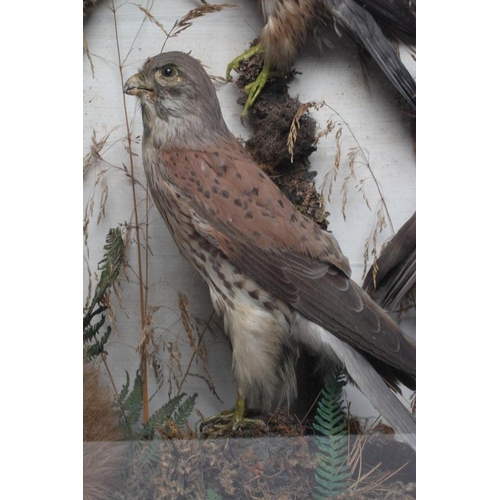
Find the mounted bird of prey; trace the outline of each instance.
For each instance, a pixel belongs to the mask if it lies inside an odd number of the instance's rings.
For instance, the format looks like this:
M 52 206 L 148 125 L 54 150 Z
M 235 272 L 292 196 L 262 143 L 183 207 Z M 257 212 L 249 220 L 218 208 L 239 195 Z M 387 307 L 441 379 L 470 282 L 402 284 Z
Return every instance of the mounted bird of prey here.
M 403 33 L 415 37 L 415 0 L 259 0 L 265 23 L 256 45 L 235 59 L 228 65 L 226 76 L 229 80 L 231 70 L 238 68 L 240 62 L 261 51 L 264 55 L 264 67 L 254 83 L 245 86 L 248 98 L 244 107 L 243 115 L 247 114 L 248 110 L 253 104 L 273 71 L 285 73 L 289 72 L 301 49 L 312 34 L 320 40 L 325 38 L 325 28 L 334 26 L 337 33 L 339 26 L 371 55 L 393 85 L 415 111 L 416 105 L 416 88 L 415 81 L 401 61 L 390 40 L 394 34 Z
M 415 292 L 416 282 L 416 211 L 411 218 L 404 224 L 383 250 L 376 262 L 376 266 L 372 266 L 368 272 L 362 286 L 379 305 L 390 312 L 395 311 L 405 297 Z
M 350 278 L 351 269 L 335 238 L 300 213 L 253 160 L 225 124 L 212 82 L 198 61 L 182 52 L 168 52 L 148 59 L 140 72 L 128 79 L 123 92 L 138 97 L 141 103 L 144 132 L 142 140 L 144 168 L 152 197 L 181 252 L 208 285 L 213 306 L 223 320 L 225 331 L 231 341 L 233 353 L 233 371 L 238 387 L 238 400 L 228 426 L 235 428 L 244 424 L 245 405 L 266 411 L 291 402 L 296 395 L 296 363 L 300 344 L 334 364 L 345 369 L 349 376 L 394 429 L 415 448 L 415 420 L 387 385 L 396 386 L 399 381 L 412 388 L 415 384 L 415 346 L 403 333 L 392 319 Z

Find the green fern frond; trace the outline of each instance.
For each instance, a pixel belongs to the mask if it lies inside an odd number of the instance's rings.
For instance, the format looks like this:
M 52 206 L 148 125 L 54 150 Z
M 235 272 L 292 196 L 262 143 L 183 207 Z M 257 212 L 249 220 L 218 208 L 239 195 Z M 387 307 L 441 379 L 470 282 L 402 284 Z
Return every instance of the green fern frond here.
M 130 379 L 128 371 L 127 370 L 125 371 L 126 375 L 126 381 L 121 390 L 116 402 L 116 405 L 120 408 L 128 393 L 130 383 Z
M 118 278 L 124 258 L 125 250 L 125 245 L 122 237 L 120 228 L 111 228 L 106 237 L 106 243 L 104 247 L 105 254 L 103 258 L 98 264 L 98 269 L 101 273 L 100 279 L 95 291 L 94 298 L 91 307 L 96 303 L 100 303 L 103 299 L 105 294 L 109 288 L 113 285 L 114 281 Z
M 100 332 L 100 328 L 104 325 L 105 319 L 104 313 L 107 309 L 105 298 L 106 294 L 118 277 L 124 257 L 125 249 L 125 245 L 119 228 L 114 228 L 109 231 L 106 237 L 106 243 L 104 247 L 104 257 L 98 264 L 98 269 L 101 273 L 100 279 L 95 291 L 93 299 L 84 314 L 83 321 L 83 343 L 88 344 L 93 341 L 95 343 L 87 347 L 87 357 L 89 360 L 101 353 L 105 352 L 104 347 L 109 337 L 111 331 L 109 327 L 99 341 L 97 337 Z M 91 324 L 95 317 L 101 315 L 100 319 L 97 323 Z M 96 305 L 100 306 L 95 310 Z
M 121 416 L 119 424 L 122 430 L 129 440 L 153 440 L 159 438 L 158 429 L 170 419 L 180 428 L 193 411 L 195 402 L 197 397 L 196 393 L 189 397 L 182 403 L 187 394 L 183 393 L 173 398 L 166 403 L 152 414 L 147 422 L 142 424 L 136 432 L 132 430 L 139 420 L 143 406 L 142 393 L 142 378 L 138 369 L 134 382 L 132 390 L 130 390 L 130 377 L 128 371 L 126 371 L 126 380 L 116 401 L 116 406 L 120 409 Z M 152 461 L 146 458 L 145 463 L 149 463 Z
M 329 499 L 340 494 L 345 491 L 347 480 L 350 476 L 350 472 L 346 464 L 347 454 L 347 430 L 345 410 L 342 400 L 342 390 L 346 382 L 345 375 L 338 374 L 327 379 L 324 386 L 314 419 L 313 427 L 321 436 L 316 437 L 318 463 L 315 470 L 315 482 L 313 494 L 314 500 L 322 500 Z
M 198 394 L 194 393 L 192 396 L 188 397 L 186 401 L 180 405 L 175 414 L 172 418 L 173 422 L 179 427 L 183 427 L 186 421 L 192 413 L 194 409 L 195 404 Z
M 92 325 L 88 324 L 87 327 L 84 323 L 83 338 L 83 343 L 85 344 L 97 338 L 100 328 L 105 324 L 105 318 L 103 315 L 100 320 L 96 323 Z M 90 319 L 95 315 L 100 314 L 104 308 L 100 308 Z
M 134 462 L 141 471 L 151 473 L 160 460 L 163 442 L 157 430 L 170 419 L 175 412 L 183 417 L 188 418 L 194 407 L 194 403 L 197 393 L 188 398 L 185 402 L 180 404 L 187 394 L 183 393 L 173 398 L 152 414 L 147 423 L 141 425 L 138 430 L 134 431 L 134 427 L 139 420 L 142 408 L 142 378 L 138 370 L 132 390 L 130 390 L 130 377 L 126 370 L 126 380 L 116 401 L 121 413 L 120 426 L 127 439 L 132 441 L 128 449 L 129 460 Z
M 160 408 L 151 416 L 146 424 L 144 424 L 140 432 L 143 436 L 147 436 L 151 439 L 154 438 L 154 435 L 160 426 L 164 424 L 172 415 L 179 405 L 182 400 L 187 394 L 183 393 L 178 396 L 174 397 Z
M 104 333 L 105 340 L 103 336 L 99 341 L 98 337 L 101 328 L 105 322 L 105 316 L 102 314 L 100 320 L 92 325 L 91 323 L 95 316 L 97 316 L 106 311 L 107 307 L 100 307 L 95 311 L 88 311 L 83 320 L 83 344 L 87 346 L 86 350 L 87 354 L 87 359 L 90 361 L 96 354 L 95 353 L 105 352 L 104 347 L 109 337 L 108 332 Z M 93 356 L 89 355 L 93 352 Z
M 133 426 L 139 421 L 143 403 L 142 398 L 142 378 L 138 369 L 132 390 L 129 393 L 130 379 L 128 372 L 126 370 L 126 382 L 123 387 L 117 400 L 116 404 L 120 410 L 121 416 L 119 423 L 120 427 L 128 438 L 134 439 L 134 434 L 132 430 Z
M 342 390 L 346 383 L 345 375 L 340 374 L 339 375 L 328 377 L 322 390 L 321 394 L 321 398 L 318 403 L 317 412 L 314 418 L 313 427 L 321 434 L 327 436 L 335 435 L 340 430 L 345 429 L 345 412 L 342 400 Z
M 152 440 L 148 441 L 136 442 L 136 446 L 140 447 L 140 452 L 138 462 L 137 464 L 139 468 L 143 470 L 146 469 L 152 472 L 153 467 L 159 462 L 161 455 L 162 440 Z
M 99 355 L 106 352 L 104 348 L 111 334 L 111 328 L 112 327 L 108 326 L 107 330 L 102 336 L 100 340 L 96 340 L 95 343 L 89 346 L 86 351 L 87 357 L 89 361 L 93 359 Z
M 122 409 L 127 413 L 129 423 L 133 425 L 137 423 L 140 417 L 142 409 L 143 383 L 142 378 L 138 370 L 136 373 L 136 377 L 134 381 L 134 385 L 132 390 L 125 400 L 122 405 Z
M 159 427 L 165 424 L 172 416 L 175 411 L 181 411 L 181 406 L 185 406 L 193 397 L 191 397 L 182 405 L 179 404 L 187 394 L 183 393 L 169 401 L 156 411 L 149 419 L 147 423 L 142 425 L 141 429 L 134 434 L 134 438 L 138 440 L 148 439 L 137 444 L 140 448 L 139 460 L 138 464 L 141 469 L 147 469 L 150 471 L 160 461 L 162 441 L 158 433 Z M 188 417 L 193 408 L 187 415 Z

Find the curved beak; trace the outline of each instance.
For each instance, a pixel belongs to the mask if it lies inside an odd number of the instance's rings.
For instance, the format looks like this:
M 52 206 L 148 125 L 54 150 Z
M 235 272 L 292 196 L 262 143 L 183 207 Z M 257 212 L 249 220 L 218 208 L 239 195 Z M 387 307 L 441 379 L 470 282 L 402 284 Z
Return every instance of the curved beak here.
M 137 96 L 146 93 L 152 93 L 153 91 L 152 85 L 147 81 L 141 73 L 137 73 L 128 79 L 125 84 L 123 88 L 124 93 Z

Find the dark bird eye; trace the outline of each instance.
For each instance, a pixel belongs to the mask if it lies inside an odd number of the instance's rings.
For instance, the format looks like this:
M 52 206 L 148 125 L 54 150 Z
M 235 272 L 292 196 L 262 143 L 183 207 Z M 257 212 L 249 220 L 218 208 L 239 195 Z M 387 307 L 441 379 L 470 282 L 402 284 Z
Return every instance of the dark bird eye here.
M 169 65 L 167 65 L 161 70 L 161 74 L 165 77 L 170 77 L 174 75 L 175 73 L 175 69 L 173 66 Z

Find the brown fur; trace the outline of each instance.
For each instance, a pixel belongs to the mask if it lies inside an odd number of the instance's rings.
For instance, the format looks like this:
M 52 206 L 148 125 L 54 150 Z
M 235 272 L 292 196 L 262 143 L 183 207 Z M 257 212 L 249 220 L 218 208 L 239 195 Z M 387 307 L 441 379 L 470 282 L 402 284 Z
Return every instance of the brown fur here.
M 100 373 L 98 365 L 94 362 L 84 362 L 83 367 L 83 393 L 84 397 L 83 404 L 83 438 L 84 442 L 93 441 L 117 441 L 123 438 L 118 427 L 118 417 L 116 411 L 113 406 L 113 398 L 109 391 L 102 383 L 100 379 Z
M 118 426 L 118 419 L 111 394 L 104 386 L 101 381 L 98 366 L 95 362 L 83 362 L 83 437 L 84 441 L 83 454 L 83 500 L 108 500 L 118 485 L 123 458 L 123 443 L 116 443 L 123 438 Z

